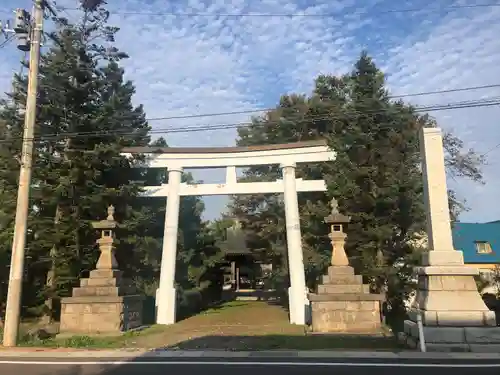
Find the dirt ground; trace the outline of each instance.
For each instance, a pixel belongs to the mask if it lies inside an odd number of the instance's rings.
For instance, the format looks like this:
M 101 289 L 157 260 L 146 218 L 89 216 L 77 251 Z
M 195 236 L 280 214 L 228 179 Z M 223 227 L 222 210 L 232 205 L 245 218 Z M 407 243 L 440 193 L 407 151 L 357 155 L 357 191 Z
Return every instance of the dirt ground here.
M 278 349 L 303 350 L 341 349 L 360 350 L 394 350 L 397 346 L 393 337 L 381 335 L 371 336 L 356 335 L 352 336 L 338 335 L 308 335 L 306 327 L 289 324 L 288 313 L 283 307 L 265 302 L 235 301 L 206 311 L 200 314 L 177 323 L 171 326 L 154 326 L 136 335 L 125 339 L 121 344 L 125 347 L 160 348 L 181 349 L 186 350 L 193 349 L 228 350 L 273 350 Z
M 307 333 L 307 327 L 288 324 L 288 312 L 281 306 L 265 302 L 243 301 L 234 301 L 213 308 L 169 326 L 155 325 L 139 331 L 128 332 L 118 337 L 97 337 L 78 336 L 62 339 L 26 341 L 21 346 L 42 349 L 56 348 L 103 349 L 121 348 L 161 349 L 204 350 L 308 350 L 396 350 L 400 349 L 391 334 L 369 335 L 312 335 Z M 29 326 L 33 329 L 33 324 L 25 325 L 25 330 Z
M 291 325 L 288 322 L 288 313 L 280 306 L 272 305 L 265 302 L 252 302 L 236 301 L 213 308 L 194 316 L 181 321 L 171 326 L 154 326 L 136 336 L 131 338 L 131 344 L 141 347 L 170 347 L 183 349 L 224 348 L 241 347 L 244 341 L 254 341 L 258 338 L 271 335 L 288 336 L 304 336 L 304 327 Z

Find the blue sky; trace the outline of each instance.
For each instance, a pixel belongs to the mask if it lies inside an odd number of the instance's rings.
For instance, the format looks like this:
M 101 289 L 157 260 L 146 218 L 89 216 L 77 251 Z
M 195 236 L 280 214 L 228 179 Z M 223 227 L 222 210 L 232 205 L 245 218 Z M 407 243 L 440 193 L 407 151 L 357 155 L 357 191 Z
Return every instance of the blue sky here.
M 363 48 L 367 49 L 387 75 L 389 89 L 396 95 L 494 84 L 499 83 L 500 48 L 497 40 L 500 33 L 500 6 L 456 8 L 477 4 L 494 3 L 494 1 L 409 0 L 398 2 L 387 0 L 257 0 L 176 1 L 144 0 L 109 1 L 112 15 L 109 23 L 121 27 L 116 44 L 131 56 L 124 64 L 128 78 L 133 80 L 137 87 L 136 104 L 143 103 L 149 118 L 244 110 L 273 107 L 283 92 L 310 92 L 314 77 L 321 73 L 341 74 L 349 71 Z M 484 221 L 500 219 L 500 206 L 496 204 L 500 182 L 500 147 L 492 150 L 500 141 L 499 129 L 500 107 L 483 107 L 431 113 L 443 129 L 451 130 L 463 140 L 466 146 L 487 154 L 489 165 L 484 168 L 486 184 L 482 186 L 462 181 L 449 180 L 449 185 L 468 201 L 471 211 L 463 214 L 462 221 Z M 178 133 L 165 135 L 171 146 L 234 146 L 235 130 L 227 129 L 202 133 Z M 411 102 L 418 105 L 430 105 L 500 96 L 500 88 L 487 89 L 407 98 Z M 152 128 L 161 129 L 190 125 L 234 123 L 248 120 L 248 115 L 230 115 L 181 120 L 151 121 Z M 12 43 L 0 50 L 0 92 L 8 91 L 12 73 L 18 71 L 20 54 Z M 206 198 L 206 218 L 216 218 L 225 209 L 226 197 Z M 3 0 L 0 6 L 0 20 L 7 19 L 15 7 L 31 8 L 31 0 Z M 196 171 L 194 176 L 207 182 L 221 182 L 224 175 L 222 171 Z M 60 0 L 57 4 L 69 8 L 76 8 L 78 0 Z M 73 20 L 80 18 L 78 11 L 68 10 L 63 13 Z M 302 13 L 315 16 L 290 17 L 286 15 Z M 247 16 L 253 14 L 272 14 L 276 16 Z

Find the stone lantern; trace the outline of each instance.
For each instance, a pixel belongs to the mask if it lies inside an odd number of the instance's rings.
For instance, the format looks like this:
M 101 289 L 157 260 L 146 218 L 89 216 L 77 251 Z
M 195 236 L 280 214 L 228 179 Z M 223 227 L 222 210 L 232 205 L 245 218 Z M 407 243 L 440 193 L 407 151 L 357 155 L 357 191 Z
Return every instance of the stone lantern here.
M 349 262 L 345 250 L 345 243 L 347 236 L 345 229 L 351 218 L 342 214 L 338 210 L 338 202 L 333 198 L 330 204 L 332 210 L 329 216 L 324 218 L 325 223 L 330 224 L 330 232 L 329 237 L 331 240 L 332 249 L 331 264 L 333 266 L 349 266 Z
M 141 326 L 143 315 L 143 296 L 137 295 L 129 282 L 123 278 L 123 272 L 118 269 L 118 265 L 114 252 L 114 229 L 118 226 L 114 218 L 114 207 L 109 205 L 107 219 L 92 223 L 93 228 L 101 230 L 101 237 L 96 241 L 99 247 L 100 255 L 94 270 L 90 271 L 89 278 L 80 279 L 80 286 L 73 289 L 72 297 L 63 298 L 61 302 L 61 318 L 60 331 L 61 335 L 82 334 L 117 334 Z
M 96 270 L 118 270 L 118 264 L 115 257 L 114 239 L 114 229 L 116 228 L 117 224 L 114 218 L 114 206 L 108 206 L 108 215 L 106 219 L 92 223 L 93 229 L 101 229 L 101 237 L 97 241 L 98 246 L 99 244 L 100 256 L 96 265 Z
M 331 202 L 332 212 L 325 220 L 330 226 L 331 231 L 329 235 L 332 246 L 331 264 L 328 268 L 327 274 L 322 277 L 322 281 L 317 287 L 316 293 L 312 293 L 308 295 L 311 305 L 312 331 L 316 333 L 336 333 L 379 332 L 381 327 L 380 302 L 385 296 L 377 294 L 370 294 L 369 285 L 364 285 L 361 276 L 354 273 L 354 269 L 350 265 L 344 247 L 347 236 L 345 232 L 345 227 L 350 221 L 350 217 L 344 215 L 339 212 L 337 202 L 334 198 Z

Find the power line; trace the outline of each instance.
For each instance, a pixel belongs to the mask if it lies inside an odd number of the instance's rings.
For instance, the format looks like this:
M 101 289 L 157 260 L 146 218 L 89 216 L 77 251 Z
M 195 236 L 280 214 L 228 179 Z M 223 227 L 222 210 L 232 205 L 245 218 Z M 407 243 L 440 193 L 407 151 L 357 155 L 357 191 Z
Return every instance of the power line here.
M 248 114 L 266 112 L 276 110 L 276 107 L 270 108 L 258 108 L 246 110 L 219 112 L 206 113 L 187 115 L 165 116 L 146 118 L 147 121 L 175 120 L 180 119 L 190 119 L 208 117 L 230 116 L 231 115 Z M 425 96 L 439 94 L 459 92 L 464 92 L 485 89 L 500 88 L 500 84 L 491 84 L 487 85 L 473 86 L 449 89 L 430 91 L 393 95 L 389 95 L 388 98 L 390 99 Z M 6 99 L 7 103 L 13 99 Z M 465 103 L 470 103 L 470 101 L 466 101 Z M 51 89 L 50 87 L 46 87 L 47 89 Z M 495 99 L 494 97 L 489 99 Z
M 282 121 L 266 121 L 265 123 L 257 124 L 248 123 L 248 122 L 198 126 L 177 128 L 151 129 L 150 134 L 176 133 L 183 133 L 234 129 L 244 127 L 250 127 L 254 125 L 274 125 L 281 124 Z M 471 108 L 496 106 L 500 105 L 500 100 L 484 103 L 456 104 L 450 104 L 441 106 L 416 108 L 416 112 L 433 112 L 438 111 Z M 342 117 L 329 115 L 315 117 L 313 116 L 306 117 L 297 121 L 310 121 L 333 120 L 338 120 L 345 119 L 345 116 Z M 368 115 L 383 114 L 383 111 L 364 112 L 364 113 L 351 111 L 353 112 L 348 113 L 353 115 L 360 114 L 364 114 Z M 291 122 L 288 118 L 283 121 Z
M 177 119 L 186 119 L 206 117 L 225 116 L 231 115 L 246 114 L 256 113 L 270 111 L 277 109 L 275 108 L 263 108 L 259 109 L 254 109 L 237 111 L 219 112 L 199 114 L 189 115 L 169 116 L 155 117 L 151 118 L 147 118 L 147 121 L 174 120 Z M 390 99 L 412 97 L 424 96 L 429 95 L 449 93 L 470 91 L 482 89 L 495 88 L 500 88 L 500 84 L 490 84 L 492 85 L 475 86 L 451 89 L 432 91 L 413 93 L 404 94 L 398 95 L 391 95 L 387 97 Z
M 489 149 L 485 152 L 480 155 L 483 156 L 483 157 L 497 149 L 500 148 L 500 143 L 499 143 L 493 147 Z
M 0 49 L 1 49 L 5 46 L 15 38 L 15 35 L 13 35 L 8 37 L 1 43 L 0 44 Z
M 152 129 L 147 134 L 187 133 L 234 129 L 255 126 L 270 126 L 282 124 L 284 121 L 291 122 L 334 120 L 345 120 L 347 115 L 373 115 L 386 113 L 385 109 L 375 111 L 350 111 L 345 114 L 331 114 L 305 117 L 301 119 L 293 120 L 289 119 L 274 121 L 268 121 L 259 124 L 255 124 L 246 122 L 239 123 L 209 124 L 174 128 Z M 139 130 L 130 131 L 130 130 L 117 131 L 109 130 L 101 131 L 77 132 L 66 132 L 47 134 L 35 137 L 37 141 L 45 140 L 55 140 L 69 138 L 78 138 L 96 136 L 96 137 L 115 136 L 135 136 Z M 496 106 L 500 105 L 500 99 L 496 98 L 494 99 L 484 99 L 475 101 L 450 103 L 443 105 L 439 105 L 415 108 L 416 112 L 428 112 L 469 108 Z M 13 137 L 9 139 L 0 139 L 0 143 L 6 143 L 16 141 L 19 137 Z
M 123 11 L 109 11 L 113 14 L 128 15 L 169 16 L 167 15 L 182 17 L 256 17 L 292 17 L 315 18 L 321 18 L 338 17 L 342 15 L 335 13 L 322 13 L 318 14 L 304 13 L 212 13 L 190 12 L 165 12 Z M 359 11 L 350 11 L 344 15 L 364 14 L 414 13 L 426 10 L 432 11 L 447 10 L 454 10 L 478 8 L 500 7 L 500 3 L 486 3 L 484 4 L 459 5 L 440 7 L 413 8 L 380 10 L 376 9 Z M 74 7 L 61 7 L 58 9 L 62 9 L 70 11 L 77 11 L 82 9 Z
M 61 11 L 65 13 L 68 18 L 68 21 L 75 23 L 71 15 L 67 12 L 65 8 L 63 7 L 58 6 L 54 1 L 51 1 L 47 0 L 47 3 L 50 4 L 52 14 L 57 17 L 58 16 L 56 12 L 57 11 Z
M 412 97 L 429 95 L 438 94 L 450 93 L 457 92 L 477 90 L 482 89 L 495 88 L 499 88 L 500 84 L 490 84 L 492 85 L 474 86 L 460 88 L 432 91 L 406 94 L 396 95 L 390 96 L 390 98 L 395 98 Z

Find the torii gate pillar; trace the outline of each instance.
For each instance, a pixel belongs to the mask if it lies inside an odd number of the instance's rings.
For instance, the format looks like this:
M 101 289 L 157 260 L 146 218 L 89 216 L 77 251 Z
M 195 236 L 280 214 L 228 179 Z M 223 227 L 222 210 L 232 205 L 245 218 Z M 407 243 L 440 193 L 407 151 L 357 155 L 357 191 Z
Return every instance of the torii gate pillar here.
M 157 323 L 167 325 L 175 323 L 176 319 L 176 299 L 175 276 L 177 249 L 179 215 L 180 203 L 180 191 L 182 172 L 182 168 L 168 168 L 168 182 L 169 188 L 167 197 L 167 201 L 165 217 L 164 233 L 159 287 L 157 291 Z
M 308 291 L 306 286 L 301 237 L 300 221 L 297 192 L 296 188 L 295 163 L 282 164 L 284 187 L 284 195 L 288 258 L 289 265 L 290 285 L 288 292 L 290 312 L 290 323 L 294 324 L 305 325 L 309 309 L 309 302 L 307 296 Z

